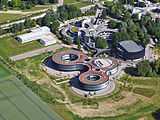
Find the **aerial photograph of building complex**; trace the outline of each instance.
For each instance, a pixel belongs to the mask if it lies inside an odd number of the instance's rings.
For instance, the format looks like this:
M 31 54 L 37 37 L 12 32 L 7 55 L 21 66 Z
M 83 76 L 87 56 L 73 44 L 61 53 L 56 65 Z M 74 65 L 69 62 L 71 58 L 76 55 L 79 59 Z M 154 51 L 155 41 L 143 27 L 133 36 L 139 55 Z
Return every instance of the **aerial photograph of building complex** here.
M 0 0 L 0 120 L 160 120 L 160 0 Z

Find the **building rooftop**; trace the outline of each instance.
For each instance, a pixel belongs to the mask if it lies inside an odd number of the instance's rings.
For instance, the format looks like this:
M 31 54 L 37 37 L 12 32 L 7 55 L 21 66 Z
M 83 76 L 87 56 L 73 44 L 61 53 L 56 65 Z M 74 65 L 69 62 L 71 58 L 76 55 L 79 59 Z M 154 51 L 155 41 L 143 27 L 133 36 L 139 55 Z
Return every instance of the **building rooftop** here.
M 123 41 L 119 42 L 119 44 L 122 48 L 123 46 L 123 50 L 124 49 L 128 52 L 138 52 L 143 50 L 144 48 L 140 45 L 139 45 L 135 42 L 131 40 L 126 40 L 128 41 Z

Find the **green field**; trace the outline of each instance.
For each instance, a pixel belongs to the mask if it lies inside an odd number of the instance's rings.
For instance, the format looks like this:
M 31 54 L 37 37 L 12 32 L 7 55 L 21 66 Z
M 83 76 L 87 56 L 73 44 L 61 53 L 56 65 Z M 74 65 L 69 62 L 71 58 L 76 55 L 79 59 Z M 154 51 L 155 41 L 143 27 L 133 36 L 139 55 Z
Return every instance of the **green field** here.
M 84 7 L 92 4 L 93 3 L 83 1 L 75 0 L 64 0 L 64 3 L 67 4 L 76 6 L 78 8 Z
M 78 0 L 64 0 L 64 3 L 67 4 L 72 4 L 78 2 Z
M 3 37 L 5 38 L 1 38 L 0 41 L 0 56 L 6 57 L 15 55 L 23 53 L 29 51 L 39 48 L 43 47 L 42 46 L 39 42 L 35 41 L 23 44 L 22 44 L 18 42 L 12 37 Z
M 0 65 L 0 79 L 4 78 L 10 75 L 10 73 L 1 63 Z
M 6 22 L 4 23 L 8 22 L 19 19 L 25 16 L 21 15 L 22 14 L 12 14 L 4 13 L 0 13 L 0 23 L 2 23 Z
M 26 87 L 24 85 L 21 81 L 11 75 L 10 71 L 4 66 L 0 64 L 0 105 L 0 119 L 3 120 L 60 120 L 59 116 L 51 110 L 50 109 L 45 103 L 41 101 L 41 99 L 34 94 Z
M 46 9 L 50 7 L 50 5 L 40 5 L 42 6 L 37 6 L 30 8 L 32 9 L 26 9 L 22 11 L 24 12 L 29 12 L 38 11 Z
M 133 91 L 134 93 L 142 95 L 148 97 L 152 97 L 155 93 L 156 92 L 152 89 L 146 88 L 141 88 L 137 87 L 133 89 Z
M 80 2 L 72 5 L 76 6 L 78 8 L 84 7 L 89 5 L 93 5 L 91 3 L 87 2 Z

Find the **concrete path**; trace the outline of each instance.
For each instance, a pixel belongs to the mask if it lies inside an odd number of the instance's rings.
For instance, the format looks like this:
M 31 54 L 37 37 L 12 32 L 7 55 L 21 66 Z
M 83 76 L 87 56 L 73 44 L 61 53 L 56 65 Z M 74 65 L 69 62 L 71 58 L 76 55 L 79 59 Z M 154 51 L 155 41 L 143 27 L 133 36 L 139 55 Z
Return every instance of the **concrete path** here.
M 28 52 L 26 52 L 22 54 L 16 55 L 9 58 L 13 61 L 15 61 L 22 60 L 28 58 L 36 56 L 41 54 L 44 53 L 51 51 L 56 51 L 58 49 L 63 47 L 63 45 L 57 44 L 50 46 L 43 48 L 42 48 Z

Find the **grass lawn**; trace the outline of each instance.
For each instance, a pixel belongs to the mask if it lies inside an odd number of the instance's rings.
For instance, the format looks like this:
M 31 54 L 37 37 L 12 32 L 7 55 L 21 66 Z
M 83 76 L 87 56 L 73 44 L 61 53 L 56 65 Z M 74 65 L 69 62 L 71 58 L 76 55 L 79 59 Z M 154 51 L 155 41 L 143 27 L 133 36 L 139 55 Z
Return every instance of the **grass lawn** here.
M 64 0 L 64 3 L 67 4 L 71 4 L 77 7 L 78 8 L 79 8 L 90 5 L 93 3 L 83 1 L 75 0 Z
M 77 3 L 73 5 L 76 6 L 78 8 L 84 7 L 90 5 L 92 5 L 92 3 L 86 2 L 79 2 L 81 3 Z
M 76 0 L 64 0 L 64 4 L 72 4 L 80 1 Z
M 12 14 L 4 13 L 0 13 L 0 23 L 8 22 L 19 19 L 25 16 L 22 15 L 20 14 Z
M 41 48 L 43 46 L 37 41 L 30 42 L 28 43 L 22 44 L 18 42 L 12 37 L 4 37 L 6 38 L 1 38 L 0 41 L 0 56 L 7 57 L 8 57 L 19 54 L 29 51 L 31 51 L 35 49 Z
M 45 58 L 50 55 L 48 54 L 50 53 L 46 53 L 44 54 L 30 58 L 24 60 L 18 61 L 17 61 L 15 65 L 18 70 L 18 71 L 22 72 L 32 80 L 38 80 L 43 79 L 47 81 L 46 79 L 49 79 L 47 75 L 44 71 L 41 70 L 40 66 L 44 58 Z M 62 93 L 55 88 L 44 82 L 45 83 L 41 84 L 41 86 L 44 90 L 48 92 L 57 99 L 59 99 L 63 101 L 64 99 L 64 97 Z
M 73 115 L 67 108 L 64 104 L 59 104 L 59 103 L 56 104 L 54 106 L 51 106 L 53 110 L 61 116 L 66 119 L 65 120 L 76 120 L 75 118 L 77 117 Z M 77 119 L 78 120 L 78 119 Z
M 42 62 L 48 55 L 49 57 L 49 53 L 45 53 L 34 57 L 19 61 L 16 62 L 15 66 L 18 70 L 19 71 L 26 73 L 30 76 L 27 76 L 31 79 L 37 79 L 37 80 L 41 79 L 45 76 L 47 75 L 40 69 L 40 64 L 42 64 Z
M 152 89 L 146 88 L 139 88 L 137 87 L 133 89 L 133 92 L 137 94 L 138 94 L 148 97 L 152 97 L 155 93 L 156 92 Z
M 59 87 L 63 88 L 66 93 L 70 99 L 72 103 L 82 102 L 83 99 L 84 101 L 84 97 L 80 96 L 79 96 L 73 92 L 67 83 L 65 84 L 61 84 L 61 86 Z
M 6 77 L 10 75 L 11 75 L 10 71 L 3 66 L 5 65 L 0 64 L 0 77 L 1 79 Z
M 158 83 L 159 82 L 155 79 L 157 78 L 150 78 L 152 79 L 149 78 L 147 79 L 135 77 L 132 77 L 130 82 L 134 82 L 132 83 L 136 85 L 141 85 L 152 86 L 156 86 Z

